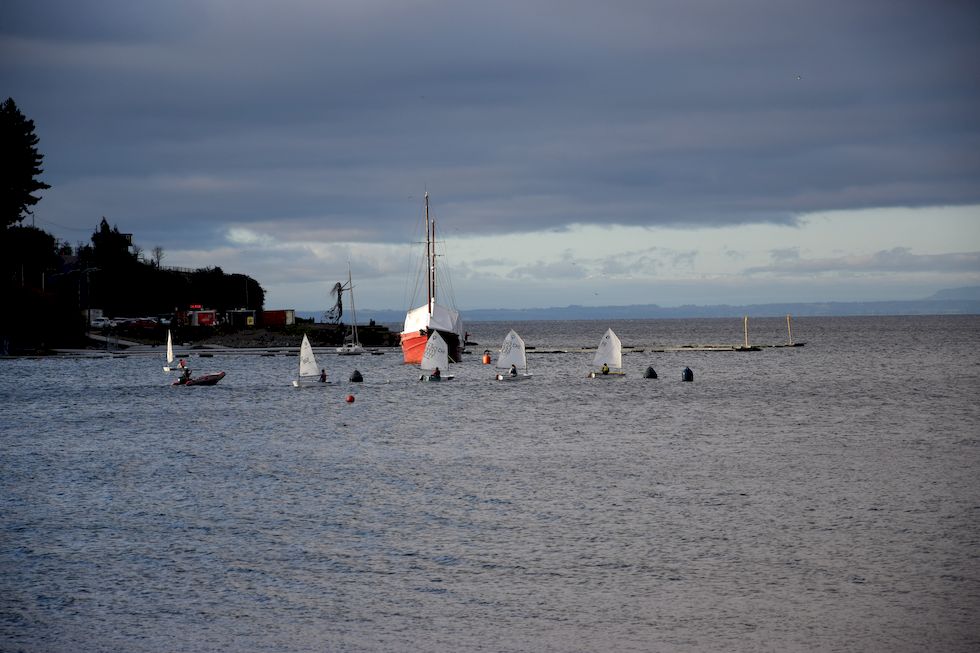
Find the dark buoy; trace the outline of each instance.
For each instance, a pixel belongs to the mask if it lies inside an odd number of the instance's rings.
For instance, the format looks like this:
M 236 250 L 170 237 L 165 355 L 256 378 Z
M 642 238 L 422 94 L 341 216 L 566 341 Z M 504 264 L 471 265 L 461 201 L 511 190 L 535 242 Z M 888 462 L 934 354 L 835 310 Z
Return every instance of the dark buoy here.
M 652 366 L 648 366 L 645 371 L 644 378 L 657 379 L 658 375 Z
M 355 400 L 354 396 L 349 394 L 349 395 L 346 396 L 346 402 L 349 403 L 353 403 Z
M 693 382 L 694 378 L 693 371 L 689 367 L 685 367 L 682 373 L 682 382 Z
M 363 382 L 363 376 L 359 371 L 355 369 L 349 378 L 350 382 L 354 382 L 358 383 Z

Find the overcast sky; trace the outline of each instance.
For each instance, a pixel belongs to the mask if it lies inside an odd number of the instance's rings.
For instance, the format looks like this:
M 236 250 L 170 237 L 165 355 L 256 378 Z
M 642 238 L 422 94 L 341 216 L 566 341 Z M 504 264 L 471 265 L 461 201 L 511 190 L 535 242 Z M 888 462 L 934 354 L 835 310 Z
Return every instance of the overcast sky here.
M 164 266 L 219 267 L 255 277 L 267 291 L 267 307 L 320 310 L 351 263 L 360 307 L 399 309 L 411 305 L 424 192 L 429 191 L 458 308 L 628 304 L 686 304 L 914 299 L 948 287 L 980 285 L 980 7 L 972 1 L 832 0 L 527 1 L 457 2 L 286 0 L 93 1 L 5 0 L 0 5 L 0 91 L 35 121 L 49 189 L 35 209 L 35 224 L 72 243 L 87 241 L 103 215 L 145 249 L 165 248 Z

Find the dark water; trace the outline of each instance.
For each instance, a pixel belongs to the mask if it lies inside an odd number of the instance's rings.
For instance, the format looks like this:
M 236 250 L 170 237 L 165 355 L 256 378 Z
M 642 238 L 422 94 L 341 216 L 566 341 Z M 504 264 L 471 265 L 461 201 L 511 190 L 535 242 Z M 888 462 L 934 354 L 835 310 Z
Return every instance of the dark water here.
M 195 367 L 229 372 L 216 388 L 169 388 L 160 356 L 0 361 L 0 648 L 4 651 L 972 651 L 980 649 L 980 318 L 972 317 L 796 319 L 793 334 L 807 346 L 750 353 L 626 353 L 627 379 L 586 380 L 591 354 L 530 354 L 531 382 L 498 384 L 477 358 L 515 326 L 531 347 L 594 346 L 609 325 L 627 345 L 647 347 L 742 340 L 741 320 L 468 324 L 476 346 L 451 383 L 421 385 L 396 355 L 323 358 L 331 377 L 342 380 L 357 366 L 369 383 L 297 390 L 288 386 L 297 358 L 226 355 L 191 360 Z M 784 320 L 752 320 L 753 342 L 784 342 Z M 658 369 L 659 381 L 640 378 L 647 364 Z M 679 382 L 684 365 L 695 371 L 695 383 Z

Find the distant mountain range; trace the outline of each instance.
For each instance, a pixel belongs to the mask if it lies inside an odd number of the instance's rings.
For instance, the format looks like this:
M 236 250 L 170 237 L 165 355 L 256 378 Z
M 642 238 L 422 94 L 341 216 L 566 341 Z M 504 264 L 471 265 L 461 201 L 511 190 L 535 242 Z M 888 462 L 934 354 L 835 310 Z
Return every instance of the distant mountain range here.
M 980 286 L 941 290 L 930 297 L 918 300 L 892 301 L 852 302 L 777 303 L 738 305 L 691 305 L 665 307 L 653 304 L 618 306 L 587 306 L 573 305 L 560 307 L 516 309 L 475 309 L 461 311 L 464 321 L 584 320 L 605 319 L 701 318 L 710 317 L 774 317 L 789 314 L 796 316 L 924 315 L 980 315 Z M 358 309 L 358 322 L 372 320 L 381 324 L 400 324 L 404 319 L 405 311 Z M 322 311 L 296 311 L 301 317 L 322 319 Z

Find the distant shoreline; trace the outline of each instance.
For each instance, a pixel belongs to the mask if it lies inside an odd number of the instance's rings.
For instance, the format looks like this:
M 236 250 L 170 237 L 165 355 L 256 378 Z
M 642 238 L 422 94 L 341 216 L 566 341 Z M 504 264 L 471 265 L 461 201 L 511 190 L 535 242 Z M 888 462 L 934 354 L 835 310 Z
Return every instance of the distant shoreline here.
M 932 299 L 897 301 L 860 302 L 780 303 L 738 305 L 719 305 L 664 307 L 655 304 L 623 306 L 576 306 L 518 309 L 464 309 L 460 311 L 463 322 L 553 320 L 663 319 L 758 317 L 782 317 L 788 314 L 797 317 L 915 316 L 980 315 L 980 298 Z M 359 318 L 365 321 L 374 319 L 378 324 L 400 324 L 404 319 L 404 311 L 358 309 Z M 296 315 L 305 317 L 322 315 L 322 311 L 297 311 Z

